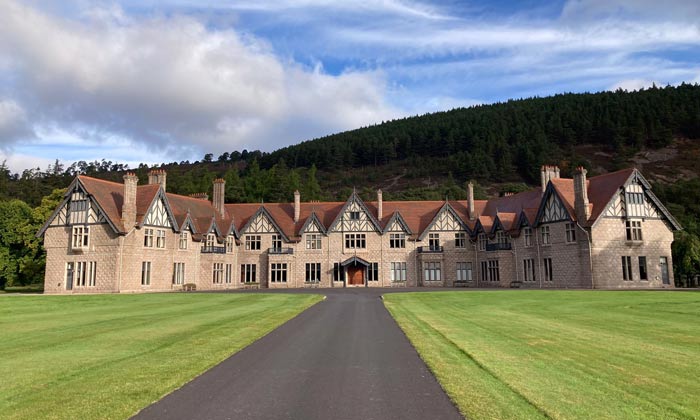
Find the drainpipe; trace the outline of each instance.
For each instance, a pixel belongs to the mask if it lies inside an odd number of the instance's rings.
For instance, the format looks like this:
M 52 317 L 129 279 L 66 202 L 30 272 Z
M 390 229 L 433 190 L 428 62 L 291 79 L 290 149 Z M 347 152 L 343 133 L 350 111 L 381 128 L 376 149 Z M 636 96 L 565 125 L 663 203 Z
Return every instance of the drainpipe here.
M 535 229 L 534 234 L 536 240 L 537 248 L 538 273 L 539 283 L 539 288 L 542 289 L 542 269 L 541 264 L 540 243 L 540 236 L 541 232 L 537 231 L 540 229 Z
M 578 221 L 577 220 L 576 225 L 586 234 L 587 238 L 588 249 L 589 259 L 589 267 L 591 279 L 591 289 L 595 289 L 593 270 L 592 257 L 592 242 L 590 236 L 590 235 L 587 230 L 580 225 Z

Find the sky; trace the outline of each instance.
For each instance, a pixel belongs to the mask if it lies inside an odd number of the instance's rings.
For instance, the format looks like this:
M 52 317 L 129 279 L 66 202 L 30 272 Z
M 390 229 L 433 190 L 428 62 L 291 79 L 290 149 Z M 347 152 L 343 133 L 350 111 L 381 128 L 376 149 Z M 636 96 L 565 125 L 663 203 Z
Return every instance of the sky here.
M 593 92 L 619 89 L 634 90 L 658 84 L 700 83 L 700 2 L 696 0 L 583 0 L 546 1 L 282 0 L 136 0 L 106 1 L 0 0 L 0 159 L 14 172 L 39 167 L 43 170 L 57 158 L 66 163 L 104 159 L 131 165 L 201 159 L 205 153 L 219 154 L 243 149 L 268 151 L 318 137 L 402 117 L 521 98 L 568 92 Z

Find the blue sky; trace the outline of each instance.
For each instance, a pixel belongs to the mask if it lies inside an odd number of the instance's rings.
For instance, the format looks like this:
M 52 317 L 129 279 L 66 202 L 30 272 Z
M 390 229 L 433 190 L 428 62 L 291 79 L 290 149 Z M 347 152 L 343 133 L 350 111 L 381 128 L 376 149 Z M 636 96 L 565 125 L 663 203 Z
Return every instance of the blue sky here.
M 1 0 L 0 5 L 0 157 L 15 171 L 37 166 L 43 169 L 56 158 L 66 161 L 105 159 L 133 164 L 201 159 L 202 154 L 247 149 L 271 150 L 308 139 L 405 116 L 524 97 L 622 88 L 632 90 L 656 84 L 700 83 L 700 1 L 658 0 L 472 1 L 355 0 L 339 1 L 323 0 L 155 1 L 143 0 L 97 1 Z

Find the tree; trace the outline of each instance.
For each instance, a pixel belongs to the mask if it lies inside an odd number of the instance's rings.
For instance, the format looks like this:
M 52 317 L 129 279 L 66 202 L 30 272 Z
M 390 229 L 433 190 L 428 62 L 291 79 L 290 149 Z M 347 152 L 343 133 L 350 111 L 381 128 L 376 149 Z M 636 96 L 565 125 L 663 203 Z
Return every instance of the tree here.
M 317 179 L 317 167 L 313 163 L 307 174 L 307 178 L 306 182 L 304 186 L 304 193 L 305 197 L 309 200 L 320 200 L 322 197 L 322 191 L 319 183 Z
M 40 281 L 43 270 L 43 261 L 41 257 L 43 250 L 38 240 L 35 236 L 37 226 L 34 221 L 31 207 L 22 201 L 17 199 L 8 201 L 0 202 L 0 289 L 6 286 L 25 285 Z

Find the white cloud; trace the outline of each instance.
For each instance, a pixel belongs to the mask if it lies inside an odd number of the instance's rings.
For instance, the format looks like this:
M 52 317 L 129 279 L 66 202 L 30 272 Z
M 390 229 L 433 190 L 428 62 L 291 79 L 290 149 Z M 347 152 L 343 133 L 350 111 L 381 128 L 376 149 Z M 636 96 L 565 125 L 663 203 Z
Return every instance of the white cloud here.
M 25 140 L 34 136 L 32 130 L 28 125 L 25 111 L 13 100 L 0 100 L 0 149 L 7 149 L 12 147 L 18 141 Z
M 667 0 L 663 1 L 653 0 L 568 0 L 562 9 L 561 18 L 567 21 L 585 21 L 598 20 L 612 17 L 617 18 L 640 20 L 639 19 L 656 21 L 665 20 L 686 21 L 697 25 L 700 15 L 700 3 L 696 0 Z

